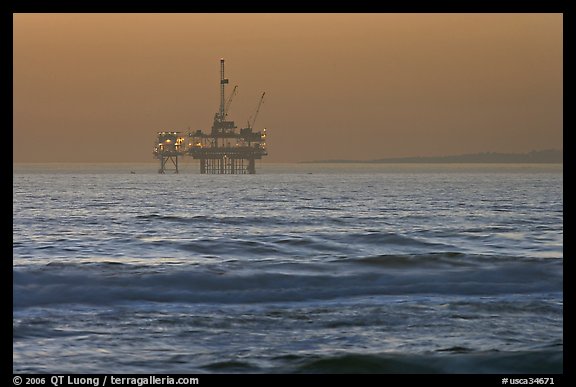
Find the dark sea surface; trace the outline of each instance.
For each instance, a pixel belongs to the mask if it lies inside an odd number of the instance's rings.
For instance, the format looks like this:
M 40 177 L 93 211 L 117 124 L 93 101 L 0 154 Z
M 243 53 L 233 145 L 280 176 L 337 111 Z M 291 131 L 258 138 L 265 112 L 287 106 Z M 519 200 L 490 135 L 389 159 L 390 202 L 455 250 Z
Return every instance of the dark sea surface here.
M 258 164 L 258 175 L 199 175 L 195 163 L 183 164 L 181 174 L 158 175 L 156 164 L 31 165 L 13 164 L 13 372 L 18 373 L 561 373 L 563 369 L 563 178 L 562 165 L 358 165 Z

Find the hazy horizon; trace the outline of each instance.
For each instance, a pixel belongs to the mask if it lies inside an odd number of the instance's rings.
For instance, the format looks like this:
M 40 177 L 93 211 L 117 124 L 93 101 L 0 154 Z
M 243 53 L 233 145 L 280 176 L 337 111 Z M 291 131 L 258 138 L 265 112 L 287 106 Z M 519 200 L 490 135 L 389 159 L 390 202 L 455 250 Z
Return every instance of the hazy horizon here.
M 13 162 L 153 162 L 152 150 L 157 130 L 209 129 L 219 102 L 219 58 L 226 59 L 227 96 L 237 84 L 239 92 L 232 104 L 229 116 L 240 128 L 254 112 L 261 92 L 267 93 L 256 123 L 256 130 L 267 128 L 269 154 L 263 162 L 277 163 L 327 159 L 370 159 L 424 156 L 441 156 L 484 152 L 523 153 L 534 150 L 563 149 L 563 111 L 562 14 L 276 14 L 13 14 Z
M 400 161 L 406 159 L 412 159 L 423 158 L 421 159 L 435 158 L 439 159 L 453 157 L 470 156 L 493 153 L 495 156 L 508 155 L 524 156 L 534 152 L 546 152 L 550 151 L 563 153 L 563 149 L 547 149 L 543 150 L 534 150 L 526 152 L 516 153 L 477 152 L 476 153 L 430 156 L 421 156 L 417 155 L 397 157 L 388 159 L 386 158 L 379 158 L 366 160 L 346 159 L 313 160 L 279 161 L 270 161 L 265 157 L 257 163 L 276 164 L 291 164 L 324 163 L 332 163 L 336 164 L 341 163 L 391 163 L 388 160 L 398 159 L 400 163 L 417 164 L 425 164 L 429 163 L 428 161 L 408 162 Z M 14 161 L 13 164 L 158 164 L 157 160 L 151 158 L 150 160 L 134 161 L 39 161 Z M 188 156 L 183 156 L 180 163 L 195 165 L 199 162 Z M 535 164 L 546 164 L 551 162 L 547 162 L 536 161 Z M 484 162 L 470 162 L 472 164 L 484 164 Z M 445 163 L 450 164 L 456 163 L 451 161 Z M 519 162 L 516 164 L 524 164 L 527 162 Z M 508 164 L 511 162 L 504 162 L 501 164 Z M 466 165 L 468 162 L 461 162 Z M 438 164 L 437 161 L 432 164 Z

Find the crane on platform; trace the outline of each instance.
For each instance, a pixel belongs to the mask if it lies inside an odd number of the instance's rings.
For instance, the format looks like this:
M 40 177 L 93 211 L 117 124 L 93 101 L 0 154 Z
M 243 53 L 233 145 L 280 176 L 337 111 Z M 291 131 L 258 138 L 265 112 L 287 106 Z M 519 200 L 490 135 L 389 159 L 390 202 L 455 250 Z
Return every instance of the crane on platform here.
M 224 116 L 225 118 L 228 114 L 229 109 L 233 98 L 237 92 L 238 85 L 235 85 L 233 90 L 231 94 L 227 99 L 224 111 Z
M 265 92 L 263 92 L 260 99 L 255 113 L 254 114 L 254 118 L 252 121 L 252 123 L 250 123 L 250 118 L 251 120 L 252 116 L 249 117 L 248 122 L 248 128 L 253 128 L 257 117 L 262 103 L 264 98 Z

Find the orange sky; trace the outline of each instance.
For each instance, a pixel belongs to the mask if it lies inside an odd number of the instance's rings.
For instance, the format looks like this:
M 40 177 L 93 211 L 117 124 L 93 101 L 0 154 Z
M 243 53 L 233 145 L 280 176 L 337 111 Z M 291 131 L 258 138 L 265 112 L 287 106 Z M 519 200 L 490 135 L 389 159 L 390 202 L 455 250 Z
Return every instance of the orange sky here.
M 288 162 L 323 159 L 368 159 L 408 156 L 428 156 L 483 152 L 516 152 L 563 147 L 562 14 L 275 14 L 14 14 L 13 153 L 15 162 L 127 162 L 153 161 L 152 152 L 157 130 L 209 129 L 219 104 L 219 58 L 226 58 L 226 77 L 239 89 L 228 115 L 241 127 L 254 112 L 262 91 L 267 93 L 254 129 L 268 128 L 268 162 Z

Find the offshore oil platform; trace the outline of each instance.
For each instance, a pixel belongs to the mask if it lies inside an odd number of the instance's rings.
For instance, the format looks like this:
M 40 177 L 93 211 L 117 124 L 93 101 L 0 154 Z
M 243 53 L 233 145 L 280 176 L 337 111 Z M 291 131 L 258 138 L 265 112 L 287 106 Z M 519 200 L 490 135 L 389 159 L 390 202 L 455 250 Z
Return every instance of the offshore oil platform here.
M 178 158 L 184 156 L 190 156 L 200 161 L 200 174 L 256 174 L 255 161 L 267 155 L 266 144 L 266 130 L 255 132 L 253 128 L 264 98 L 265 92 L 261 95 L 255 113 L 248 120 L 247 127 L 238 130 L 234 122 L 226 119 L 233 98 L 237 90 L 236 85 L 229 97 L 225 100 L 225 85 L 229 83 L 224 73 L 224 59 L 220 59 L 220 106 L 218 111 L 215 115 L 212 127 L 209 133 L 198 130 L 185 134 L 177 131 L 159 131 L 152 155 L 160 161 L 159 173 L 164 174 L 168 169 L 178 174 Z

